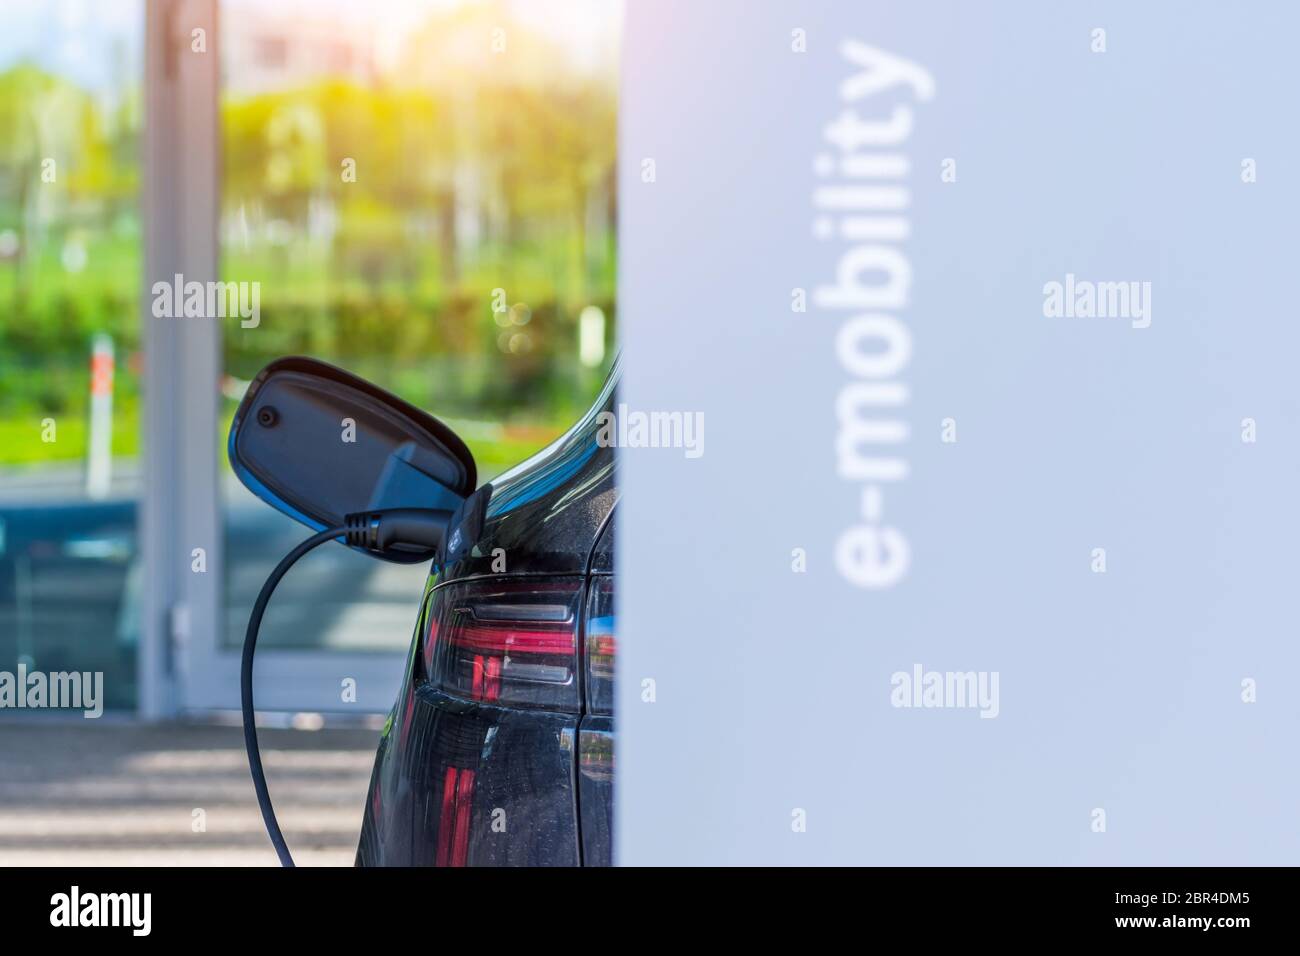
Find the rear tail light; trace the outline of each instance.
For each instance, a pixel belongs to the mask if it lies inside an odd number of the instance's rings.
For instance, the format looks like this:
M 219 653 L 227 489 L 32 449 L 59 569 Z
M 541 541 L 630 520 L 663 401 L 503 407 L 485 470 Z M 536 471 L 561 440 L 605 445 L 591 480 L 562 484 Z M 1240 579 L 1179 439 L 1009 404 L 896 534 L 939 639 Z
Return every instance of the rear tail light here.
M 578 712 L 580 708 L 578 677 L 579 660 L 577 635 L 582 584 L 581 579 L 553 579 L 536 582 L 518 579 L 510 581 L 481 580 L 447 585 L 435 590 L 423 652 L 426 677 L 447 694 L 484 702 Z
M 461 867 L 467 865 L 475 771 L 463 768 L 447 767 L 444 774 L 437 842 L 435 853 L 435 865 L 442 867 L 450 866 Z
M 612 714 L 616 642 L 615 636 L 614 589 L 613 576 L 598 576 L 591 581 L 588 599 L 585 637 L 588 710 L 595 714 Z

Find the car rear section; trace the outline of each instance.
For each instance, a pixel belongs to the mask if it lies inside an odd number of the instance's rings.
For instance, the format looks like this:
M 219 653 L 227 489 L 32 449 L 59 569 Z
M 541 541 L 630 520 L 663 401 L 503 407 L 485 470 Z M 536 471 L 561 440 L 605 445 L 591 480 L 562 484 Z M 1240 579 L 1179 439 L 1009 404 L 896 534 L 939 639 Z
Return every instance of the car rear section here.
M 597 442 L 601 411 L 612 411 L 616 377 L 613 373 L 585 418 L 547 449 L 475 492 L 459 511 L 449 530 L 446 559 L 427 584 L 401 696 L 382 732 L 357 857 L 357 865 L 609 865 L 611 854 L 613 750 L 613 522 L 616 498 L 614 449 Z

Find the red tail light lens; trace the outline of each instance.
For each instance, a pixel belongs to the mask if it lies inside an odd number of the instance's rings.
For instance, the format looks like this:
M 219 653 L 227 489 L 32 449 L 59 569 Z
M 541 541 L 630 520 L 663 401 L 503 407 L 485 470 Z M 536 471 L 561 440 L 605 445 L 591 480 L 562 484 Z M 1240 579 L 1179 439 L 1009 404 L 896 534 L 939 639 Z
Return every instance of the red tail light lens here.
M 475 771 L 453 767 L 448 767 L 444 775 L 441 808 L 434 865 L 442 867 L 463 867 L 467 865 Z
M 616 636 L 614 605 L 614 579 L 612 575 L 602 575 L 592 579 L 588 600 L 586 630 L 587 698 L 590 711 L 594 714 L 612 714 L 616 648 Z
M 484 580 L 446 585 L 434 591 L 423 652 L 426 676 L 447 694 L 486 702 L 579 712 L 577 625 L 582 584 L 581 579 L 553 579 L 539 582 Z

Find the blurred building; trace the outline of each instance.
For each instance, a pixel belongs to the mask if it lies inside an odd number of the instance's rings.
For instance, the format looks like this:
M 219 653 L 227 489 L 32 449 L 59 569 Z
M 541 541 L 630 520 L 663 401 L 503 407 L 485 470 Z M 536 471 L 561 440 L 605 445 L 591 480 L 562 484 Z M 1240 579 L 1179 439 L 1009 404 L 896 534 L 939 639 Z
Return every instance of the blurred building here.
M 290 3 L 262 4 L 228 4 L 220 23 L 222 54 L 222 86 L 227 95 L 240 96 L 294 88 L 323 77 L 371 86 L 379 79 L 375 48 L 376 32 L 373 16 L 352 17 L 342 30 L 338 18 L 324 13 L 318 5 L 307 7 Z

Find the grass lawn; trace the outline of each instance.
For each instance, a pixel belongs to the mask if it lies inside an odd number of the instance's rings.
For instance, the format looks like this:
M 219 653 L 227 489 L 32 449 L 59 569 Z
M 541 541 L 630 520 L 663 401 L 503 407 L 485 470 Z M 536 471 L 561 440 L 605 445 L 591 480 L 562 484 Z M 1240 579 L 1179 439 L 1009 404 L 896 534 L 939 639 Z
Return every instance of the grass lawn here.
M 85 459 L 88 445 L 88 421 L 84 414 L 67 413 L 54 416 L 54 442 L 43 441 L 45 415 L 33 412 L 25 415 L 0 418 L 0 467 L 7 465 L 28 465 L 44 462 L 73 462 Z M 137 457 L 140 449 L 137 408 L 115 412 L 112 451 L 114 457 Z
M 43 462 L 68 464 L 84 460 L 87 446 L 87 423 L 84 418 L 64 415 L 57 419 L 57 441 L 48 443 L 42 441 L 40 420 L 0 420 L 0 466 L 32 466 Z M 480 483 L 487 481 L 529 457 L 566 429 L 564 424 L 550 428 L 532 427 L 522 434 L 508 430 L 498 437 L 465 438 L 477 465 Z M 134 424 L 118 420 L 114 431 L 113 454 L 115 458 L 137 458 L 140 451 L 139 431 Z M 229 470 L 225 452 L 228 418 L 221 433 L 219 455 L 223 474 Z

